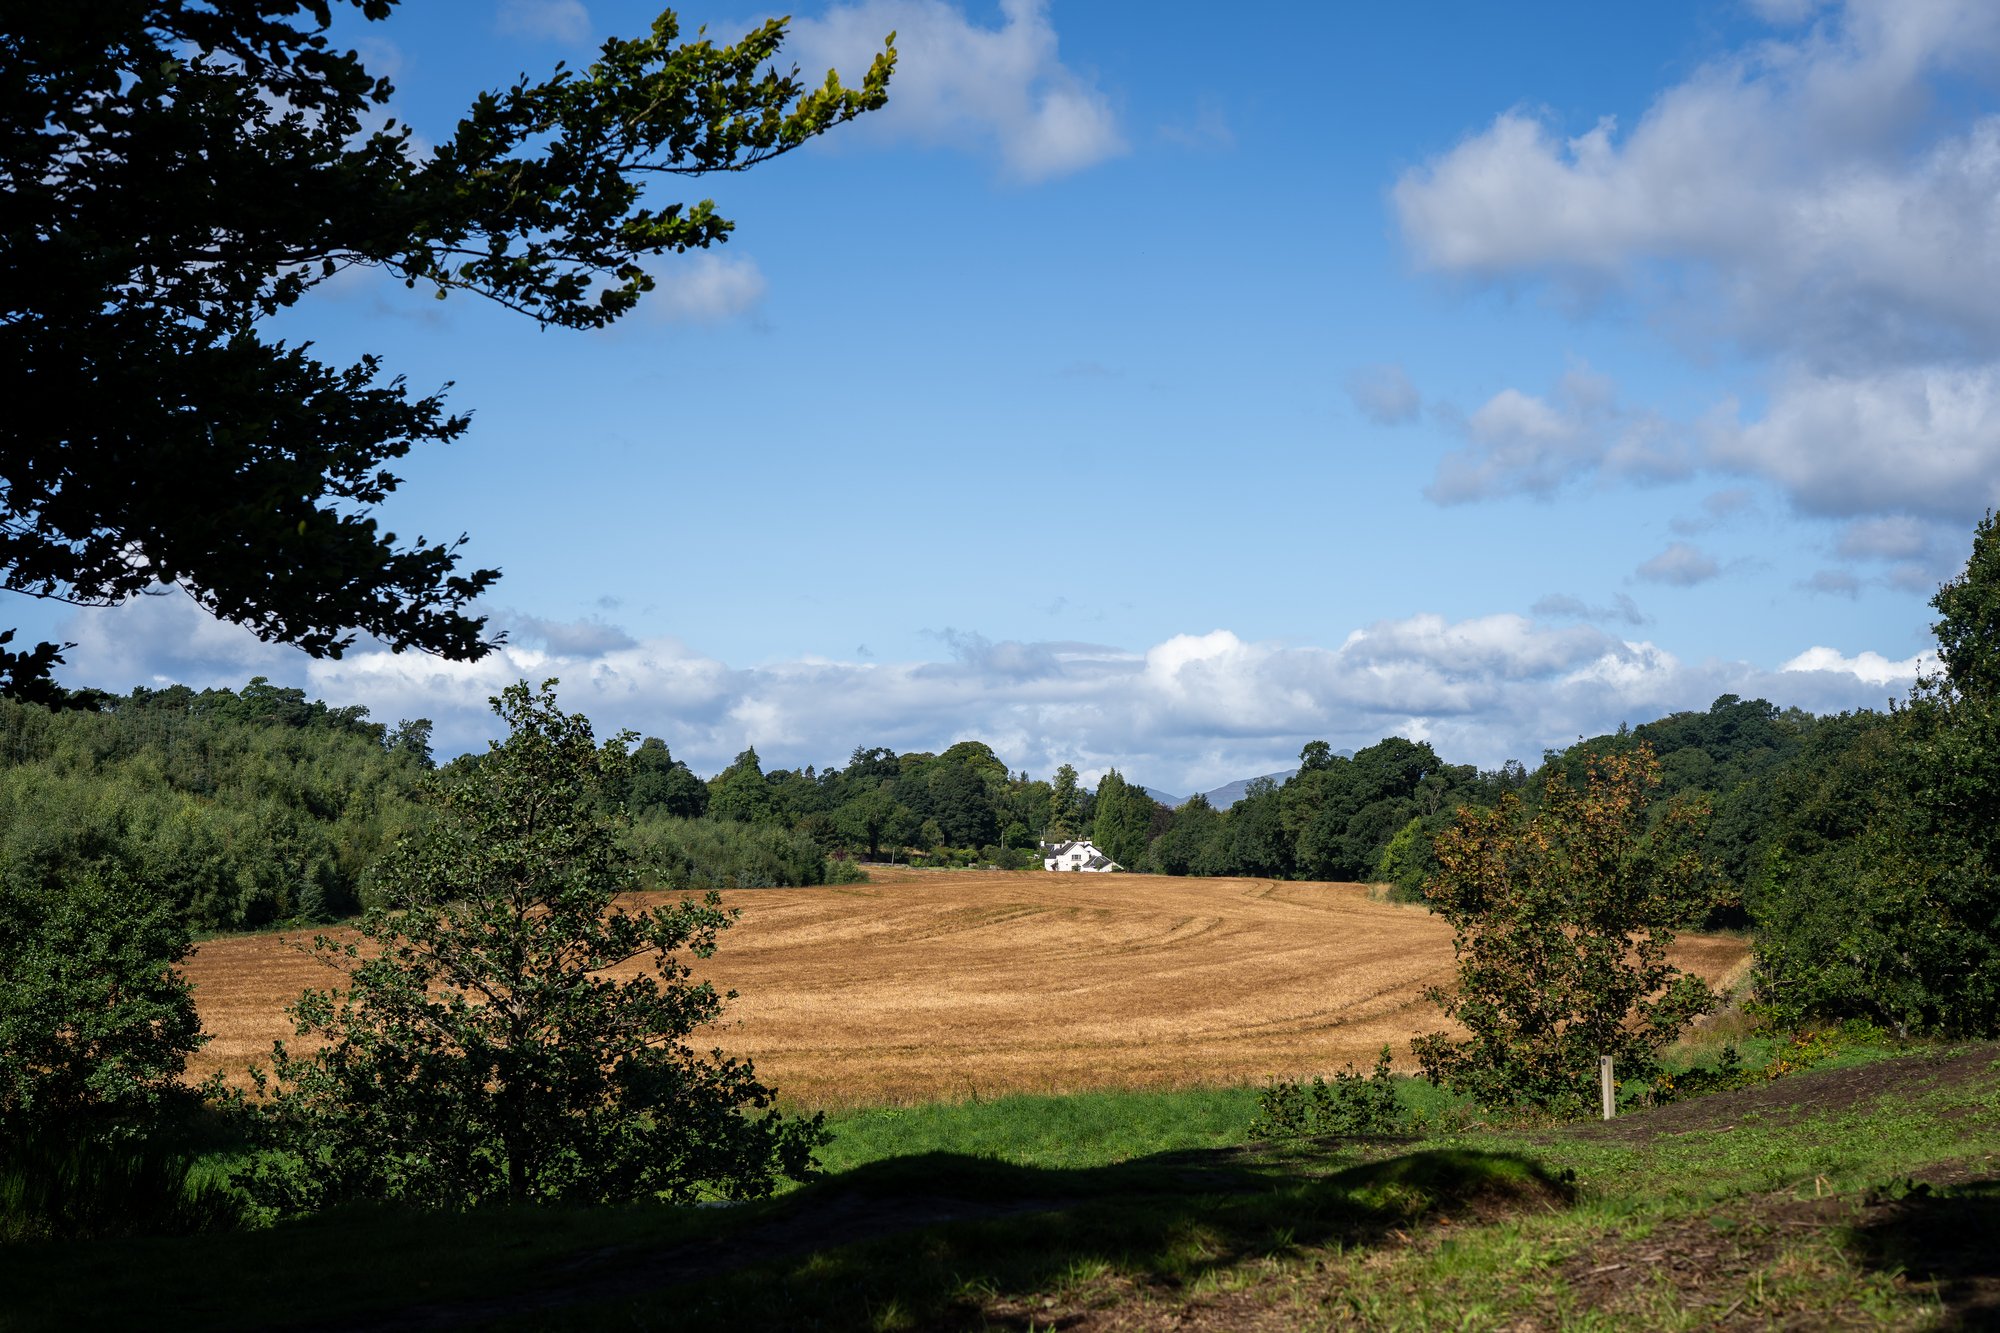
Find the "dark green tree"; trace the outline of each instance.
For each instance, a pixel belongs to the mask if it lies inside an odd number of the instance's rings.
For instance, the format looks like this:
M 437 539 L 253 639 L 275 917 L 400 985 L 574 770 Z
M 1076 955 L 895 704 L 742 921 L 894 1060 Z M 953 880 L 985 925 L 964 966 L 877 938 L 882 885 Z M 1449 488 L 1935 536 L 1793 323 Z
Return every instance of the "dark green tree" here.
M 707 812 L 709 797 L 707 785 L 684 764 L 673 757 L 665 742 L 655 737 L 645 737 L 631 756 L 631 779 L 626 801 L 633 815 L 656 810 L 674 818 L 698 818 Z
M 1891 724 L 1864 727 L 1853 749 L 1813 774 L 1801 773 L 1780 795 L 1780 822 L 1752 908 L 1758 924 L 1759 995 L 1779 1018 L 1861 1015 L 1903 1032 L 1990 1036 L 2000 1032 L 2000 522 L 1991 511 L 1978 523 L 1967 565 L 1932 600 L 1942 673 L 1921 677 Z
M 1047 838 L 1054 840 L 1077 837 L 1081 831 L 1083 808 L 1083 800 L 1077 772 L 1071 764 L 1063 763 L 1057 770 L 1051 787 L 1045 825 Z
M 1116 769 L 1111 769 L 1099 783 L 1094 817 L 1090 831 L 1093 844 L 1126 870 L 1139 870 L 1145 862 L 1152 835 L 1151 831 L 1157 803 L 1140 787 L 1126 783 Z
M 710 812 L 719 818 L 755 823 L 768 822 L 776 810 L 774 796 L 754 746 L 740 753 L 725 770 L 708 784 Z
M 176 1098 L 185 1061 L 204 1041 L 189 985 L 176 968 L 191 950 L 190 934 L 171 904 L 134 883 L 113 865 L 71 866 L 43 880 L 23 883 L 19 871 L 0 880 L 0 1165 L 10 1145 L 105 1135 L 145 1136 L 166 1102 Z
M 898 806 L 890 786 L 886 781 L 854 796 L 835 811 L 837 825 L 845 835 L 866 847 L 869 860 L 879 859 L 881 846 L 885 833 L 895 825 Z
M 300 1034 L 321 1044 L 306 1056 L 275 1051 L 274 1097 L 258 1109 L 269 1147 L 244 1176 L 250 1190 L 288 1212 L 361 1197 L 456 1209 L 499 1201 L 690 1200 L 709 1190 L 737 1198 L 767 1194 L 780 1176 L 801 1177 L 822 1134 L 819 1122 L 744 1113 L 773 1101 L 749 1063 L 691 1049 L 686 1039 L 718 1018 L 724 997 L 692 979 L 683 957 L 707 958 L 730 920 L 716 897 L 640 912 L 619 905 L 619 896 L 634 886 L 634 869 L 603 791 L 623 781 L 628 735 L 597 747 L 586 719 L 559 711 L 549 681 L 538 693 L 519 683 L 493 701 L 511 732 L 466 779 L 432 778 L 433 822 L 401 847 L 384 876 L 392 905 L 363 917 L 356 942 L 316 941 L 318 956 L 346 975 L 343 987 L 304 993 L 292 1010 Z M 635 962 L 645 968 L 620 980 L 608 973 Z
M 262 334 L 260 324 L 345 267 L 376 266 L 414 288 L 472 291 L 545 325 L 596 329 L 626 314 L 652 285 L 647 259 L 724 242 L 733 226 L 709 203 L 649 202 L 650 179 L 747 170 L 883 103 L 894 51 L 884 51 L 853 90 L 831 74 L 817 87 L 777 67 L 785 21 L 767 21 L 733 44 L 682 41 L 671 11 L 637 39 L 607 41 L 593 65 L 482 95 L 436 150 L 421 151 L 406 125 L 371 126 L 393 91 L 356 53 L 329 44 L 334 0 L 137 0 L 133 3 L 8 5 L 0 24 L 0 394 L 13 406 L 0 433 L 0 588 L 89 605 L 119 602 L 160 582 L 175 583 L 211 612 L 318 656 L 338 656 L 361 631 L 398 647 L 476 658 L 494 642 L 468 608 L 498 573 L 458 568 L 462 542 L 408 541 L 380 529 L 373 512 L 400 484 L 391 466 L 419 443 L 455 440 L 469 424 L 436 393 L 415 396 L 373 356 L 339 367 Z M 53 699 L 57 644 L 14 649 L 0 632 L 0 692 Z M 387 19 L 396 0 L 345 0 L 363 20 Z

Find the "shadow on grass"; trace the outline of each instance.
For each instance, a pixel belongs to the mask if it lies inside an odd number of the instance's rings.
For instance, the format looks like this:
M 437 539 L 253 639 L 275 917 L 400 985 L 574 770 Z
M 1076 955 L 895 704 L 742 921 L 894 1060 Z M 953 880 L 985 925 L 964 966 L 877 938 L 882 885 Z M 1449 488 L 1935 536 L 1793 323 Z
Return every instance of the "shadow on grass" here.
M 1881 1271 L 1902 1272 L 1914 1281 L 1933 1284 L 1947 1313 L 1946 1328 L 2000 1328 L 2000 1178 L 1987 1178 L 1938 1187 L 1917 1186 L 1900 1198 L 1884 1202 L 1853 1231 L 1853 1246 L 1864 1262 Z
M 1134 1288 L 1169 1295 L 1250 1260 L 1324 1246 L 1364 1247 L 1407 1238 L 1407 1229 L 1441 1217 L 1472 1220 L 1567 1202 L 1570 1187 L 1529 1159 L 1510 1153 L 1438 1148 L 1310 1176 L 1291 1163 L 1238 1151 L 1176 1152 L 1110 1166 L 1068 1170 L 1026 1167 L 951 1154 L 929 1154 L 872 1164 L 804 1192 L 785 1216 L 704 1245 L 627 1254 L 507 1309 L 526 1326 L 699 1328 L 732 1326 L 1049 1328 L 1048 1295 L 1074 1301 Z M 497 1305 L 476 1311 L 426 1312 L 489 1318 L 503 1313 Z
M 727 1208 L 498 1209 L 457 1215 L 426 1215 L 383 1206 L 357 1207 L 257 1231 L 0 1247 L 0 1326 L 25 1329 L 75 1327 L 385 1329 L 517 1324 L 524 1327 L 827 1327 L 934 1326 L 1049 1327 L 1043 1296 L 1129 1288 L 1169 1293 L 1247 1260 L 1331 1244 L 1373 1246 L 1441 1216 L 1467 1221 L 1566 1201 L 1569 1187 L 1523 1156 L 1457 1149 L 1418 1150 L 1358 1164 L 1352 1143 L 1166 1152 L 1111 1165 L 1059 1170 L 944 1152 L 878 1160 L 775 1200 Z

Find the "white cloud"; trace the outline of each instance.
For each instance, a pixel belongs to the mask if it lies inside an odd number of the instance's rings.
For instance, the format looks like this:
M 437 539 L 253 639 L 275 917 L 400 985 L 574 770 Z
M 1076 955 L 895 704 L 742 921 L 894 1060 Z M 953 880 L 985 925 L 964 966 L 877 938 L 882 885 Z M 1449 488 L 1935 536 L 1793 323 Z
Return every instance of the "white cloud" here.
M 1348 375 L 1345 384 L 1349 396 L 1359 410 L 1372 421 L 1385 426 L 1405 424 L 1417 420 L 1421 410 L 1421 397 L 1401 365 L 1385 364 L 1359 367 Z
M 179 596 L 77 614 L 63 632 L 77 643 L 64 678 L 116 689 L 173 682 L 234 687 L 261 673 L 337 704 L 364 704 L 378 720 L 431 717 L 443 753 L 478 747 L 495 732 L 485 700 L 516 679 L 560 678 L 565 706 L 586 710 L 604 732 L 626 727 L 660 736 L 700 771 L 713 774 L 753 743 L 770 764 L 840 763 L 856 744 L 935 750 L 959 738 L 984 739 L 1014 768 L 1045 774 L 1064 761 L 1092 773 L 1111 766 L 1167 790 L 1193 790 L 1285 766 L 1309 738 L 1355 749 L 1391 734 L 1429 739 L 1448 760 L 1492 766 L 1509 757 L 1535 761 L 1542 749 L 1735 694 L 1823 711 L 1882 704 L 1881 684 L 1907 679 L 1913 668 L 1866 653 L 1848 659 L 1816 647 L 1771 672 L 1742 662 L 1685 663 L 1661 647 L 1580 624 L 1552 625 L 1512 614 L 1452 621 L 1432 614 L 1379 622 L 1352 632 L 1335 648 L 1248 641 L 1225 629 L 1173 636 L 1140 652 L 1078 642 L 996 642 L 966 631 L 941 633 L 950 661 L 803 658 L 739 669 L 668 638 L 637 639 L 597 620 L 568 625 L 514 617 L 513 641 L 477 664 L 362 646 L 340 661 L 313 661 L 211 620 Z
M 705 251 L 659 260 L 654 268 L 656 287 L 642 299 L 639 310 L 651 319 L 674 323 L 715 324 L 752 310 L 763 300 L 768 284 L 753 258 Z
M 1642 563 L 1635 572 L 1641 580 L 1685 587 L 1711 580 L 1719 575 L 1720 567 L 1712 558 L 1688 543 L 1674 542 L 1659 554 Z
M 1642 480 L 1671 480 L 1686 476 L 1692 465 L 1689 450 L 1660 416 L 1620 406 L 1615 384 L 1581 364 L 1565 374 L 1547 399 L 1509 388 L 1501 390 L 1460 423 L 1468 444 L 1444 456 L 1425 495 L 1438 504 L 1457 504 L 1515 493 L 1547 499 L 1571 481 L 1596 474 Z
M 574 45 L 587 41 L 593 30 L 589 14 L 581 0 L 502 0 L 496 18 L 496 27 L 504 34 Z
M 1839 555 L 1855 559 L 1904 560 L 1924 557 L 1932 550 L 1933 538 L 1929 526 L 1907 516 L 1894 516 L 1885 518 L 1861 520 L 1846 524 L 1835 545 Z
M 794 19 L 787 48 L 809 82 L 829 67 L 841 70 L 844 79 L 857 80 L 889 31 L 896 32 L 898 59 L 887 106 L 854 125 L 860 137 L 878 136 L 997 153 L 1007 174 L 1028 183 L 1069 174 L 1126 152 L 1127 145 L 1110 101 L 1090 80 L 1063 64 L 1045 0 L 1002 0 L 1000 27 L 984 27 L 944 0 L 861 0 L 833 6 L 818 18 Z
M 1692 265 L 1730 331 L 1844 357 L 1863 345 L 1927 346 L 1943 340 L 2000 345 L 2000 252 L 1989 241 L 2000 220 L 2000 118 L 1981 117 L 1960 128 L 1940 130 L 1932 113 L 1935 83 L 1953 76 L 1981 77 L 2000 47 L 2000 8 L 1972 1 L 1853 0 L 1826 23 L 1718 59 L 1658 96 L 1628 134 L 1607 117 L 1582 134 L 1566 138 L 1543 117 L 1518 109 L 1501 114 L 1488 128 L 1398 180 L 1393 201 L 1418 260 L 1436 269 L 1488 278 L 1534 271 L 1591 284 L 1645 285 L 1650 264 Z
M 1971 368 L 1921 367 L 1854 376 L 1796 374 L 1781 382 L 1761 418 L 1745 423 L 1726 412 L 1707 423 L 1707 453 L 1715 466 L 1765 477 L 1779 484 L 1803 513 L 1842 517 L 1905 512 L 1968 523 L 2000 500 L 2000 366 Z
M 1873 651 L 1862 651 L 1851 658 L 1830 647 L 1815 646 L 1782 664 L 1779 670 L 1790 673 L 1818 672 L 1850 675 L 1868 684 L 1906 687 L 1913 683 L 1920 671 L 1930 672 L 1938 669 L 1934 654 L 1922 653 L 1900 661 L 1893 661 Z
M 1831 5 L 1765 0 L 1759 12 L 1782 32 L 1719 57 L 1659 94 L 1629 129 L 1608 118 L 1572 135 L 1536 111 L 1517 108 L 1397 180 L 1392 204 L 1419 264 L 1480 282 L 1547 282 L 1569 299 L 1617 291 L 1653 323 L 1697 342 L 1721 337 L 1753 353 L 1769 399 L 1751 420 L 1726 401 L 1707 424 L 1705 467 L 1771 480 L 1800 513 L 1839 517 L 1909 514 L 1966 522 L 2000 497 L 2000 114 L 1990 111 L 2000 76 L 2000 6 L 1973 0 L 1853 0 Z M 1433 496 L 1466 500 L 1518 490 L 1538 495 L 1597 467 L 1588 431 L 1559 405 L 1523 398 L 1496 443 L 1479 440 L 1441 469 Z

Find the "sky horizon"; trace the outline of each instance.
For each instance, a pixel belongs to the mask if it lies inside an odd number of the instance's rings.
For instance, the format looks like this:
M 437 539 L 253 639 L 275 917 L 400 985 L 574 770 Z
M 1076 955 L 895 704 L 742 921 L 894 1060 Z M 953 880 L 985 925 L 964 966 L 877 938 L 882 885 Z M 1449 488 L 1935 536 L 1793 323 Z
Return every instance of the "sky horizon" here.
M 1194 5 L 858 0 L 800 7 L 785 51 L 813 79 L 833 65 L 852 81 L 890 29 L 901 53 L 888 108 L 741 177 L 679 182 L 738 223 L 729 244 L 659 266 L 660 290 L 608 332 L 547 331 L 465 295 L 438 302 L 369 273 L 344 274 L 273 325 L 339 363 L 367 353 L 474 418 L 462 442 L 414 452 L 381 519 L 407 536 L 469 536 L 467 563 L 505 571 L 483 609 L 510 642 L 472 665 L 360 646 L 321 662 L 212 620 L 177 593 L 100 611 L 13 600 L 20 635 L 76 642 L 59 679 L 77 686 L 236 685 L 258 674 L 385 720 L 428 715 L 447 755 L 495 734 L 484 700 L 511 680 L 553 677 L 599 728 L 656 734 L 705 775 L 753 744 L 770 767 L 841 764 L 855 745 L 931 750 L 972 738 L 1040 777 L 1065 762 L 1180 793 L 1290 766 L 1308 739 L 1352 749 L 1398 734 L 1484 768 L 1733 694 L 1827 713 L 1902 698 L 1931 646 L 1929 596 L 1964 565 L 1976 521 L 2000 500 L 2000 9 L 1964 0 L 1716 0 L 1615 12 L 1577 2 L 1370 13 L 1282 6 L 1229 30 Z M 646 27 L 647 6 L 610 0 L 508 0 L 337 27 L 398 85 L 393 112 L 436 143 L 474 95 Z M 683 6 L 683 32 L 740 35 L 756 10 Z

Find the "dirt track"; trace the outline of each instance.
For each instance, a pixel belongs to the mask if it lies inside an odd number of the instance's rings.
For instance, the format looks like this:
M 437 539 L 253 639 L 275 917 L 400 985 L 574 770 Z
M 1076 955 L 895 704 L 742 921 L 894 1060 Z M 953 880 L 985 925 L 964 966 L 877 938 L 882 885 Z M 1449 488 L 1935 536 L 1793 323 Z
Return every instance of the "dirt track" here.
M 719 986 L 739 991 L 721 1026 L 700 1042 L 754 1058 L 760 1074 L 800 1105 L 819 1106 L 963 1098 L 1011 1092 L 1232 1082 L 1328 1072 L 1350 1061 L 1365 1065 L 1386 1041 L 1406 1068 L 1408 1037 L 1439 1025 L 1422 989 L 1450 977 L 1451 931 L 1419 908 L 1370 901 L 1362 886 L 1261 880 L 918 871 L 876 868 L 868 885 L 730 892 L 725 901 L 744 910 L 706 970 Z M 187 966 L 211 1041 L 190 1072 L 240 1071 L 289 1031 L 280 1009 L 304 987 L 328 985 L 330 974 L 278 936 L 246 936 L 205 943 Z M 1714 982 L 1739 965 L 1747 952 L 1740 939 L 1684 936 L 1674 960 Z

